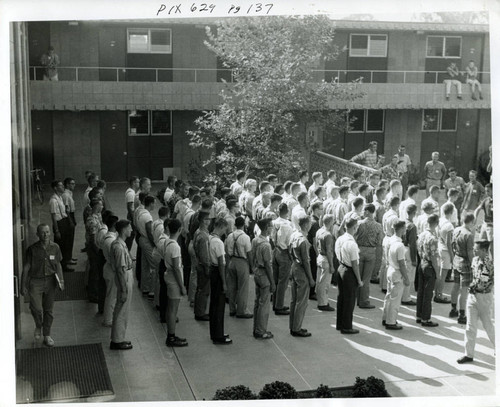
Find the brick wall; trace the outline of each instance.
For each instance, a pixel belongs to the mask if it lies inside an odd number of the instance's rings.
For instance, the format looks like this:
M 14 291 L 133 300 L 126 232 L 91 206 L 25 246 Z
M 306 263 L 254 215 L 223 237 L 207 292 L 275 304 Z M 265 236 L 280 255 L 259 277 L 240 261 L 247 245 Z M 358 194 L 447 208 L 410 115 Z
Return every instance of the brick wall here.
M 54 161 L 55 177 L 61 179 L 69 176 L 74 177 L 77 183 L 85 183 L 84 172 L 89 169 L 99 174 L 101 173 L 100 148 L 100 131 L 99 112 L 53 112 L 53 119 Z

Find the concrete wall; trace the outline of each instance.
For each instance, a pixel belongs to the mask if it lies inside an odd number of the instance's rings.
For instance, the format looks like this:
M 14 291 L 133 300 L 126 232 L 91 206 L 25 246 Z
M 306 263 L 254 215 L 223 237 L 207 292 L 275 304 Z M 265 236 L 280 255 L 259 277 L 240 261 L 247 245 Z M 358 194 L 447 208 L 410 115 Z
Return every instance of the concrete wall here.
M 55 177 L 61 179 L 69 176 L 74 177 L 77 183 L 85 183 L 84 172 L 89 169 L 99 174 L 101 173 L 100 146 L 100 125 L 98 112 L 54 112 L 53 117 L 54 163 Z

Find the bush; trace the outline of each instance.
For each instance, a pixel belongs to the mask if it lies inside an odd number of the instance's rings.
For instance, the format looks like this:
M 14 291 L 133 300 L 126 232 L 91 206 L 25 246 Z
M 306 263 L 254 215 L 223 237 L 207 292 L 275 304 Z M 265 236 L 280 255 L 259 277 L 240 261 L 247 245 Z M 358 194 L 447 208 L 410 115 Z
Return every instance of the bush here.
M 329 387 L 325 385 L 321 384 L 320 384 L 316 390 L 316 394 L 315 397 L 318 398 L 332 398 L 333 396 L 333 394 Z
M 373 397 L 390 397 L 386 390 L 384 381 L 373 376 L 371 376 L 366 379 L 361 379 L 360 377 L 356 377 L 356 379 L 353 390 L 352 398 Z
M 259 394 L 259 399 L 298 399 L 298 394 L 296 390 L 290 384 L 285 382 L 276 381 L 269 384 L 266 384 Z
M 231 386 L 221 389 L 217 390 L 214 396 L 213 400 L 253 400 L 257 399 L 257 395 L 252 392 L 248 387 L 241 385 Z

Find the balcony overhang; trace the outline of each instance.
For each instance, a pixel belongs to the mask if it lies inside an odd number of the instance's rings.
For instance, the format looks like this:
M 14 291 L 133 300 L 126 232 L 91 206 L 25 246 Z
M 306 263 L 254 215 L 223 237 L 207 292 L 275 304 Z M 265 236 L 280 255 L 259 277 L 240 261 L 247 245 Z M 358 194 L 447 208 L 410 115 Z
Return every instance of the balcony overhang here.
M 222 102 L 221 91 L 231 85 L 223 83 L 155 82 L 110 82 L 88 81 L 77 82 L 65 81 L 56 82 L 44 81 L 30 81 L 31 109 L 36 110 L 148 110 L 215 110 Z M 456 99 L 456 91 L 453 87 L 450 100 L 446 101 L 444 84 L 384 83 L 357 84 L 356 87 L 362 96 L 354 100 L 347 101 L 339 100 L 331 100 L 328 105 L 332 109 L 486 109 L 491 109 L 490 84 L 483 85 L 483 100 L 472 100 L 469 85 L 462 84 L 463 100 Z

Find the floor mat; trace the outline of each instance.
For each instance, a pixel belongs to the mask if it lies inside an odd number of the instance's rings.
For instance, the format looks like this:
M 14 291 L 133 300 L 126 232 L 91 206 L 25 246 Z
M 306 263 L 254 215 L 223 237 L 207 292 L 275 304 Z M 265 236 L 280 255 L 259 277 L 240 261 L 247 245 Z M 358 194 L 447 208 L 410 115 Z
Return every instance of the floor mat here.
M 101 343 L 61 347 L 22 349 L 16 351 L 16 370 L 17 384 L 16 395 L 17 403 L 27 403 L 109 396 L 114 394 Z
M 56 301 L 87 300 L 88 297 L 87 294 L 85 277 L 86 273 L 84 272 L 71 272 L 67 273 L 64 273 L 65 290 L 63 291 L 56 289 L 55 300 Z M 24 296 L 24 302 L 27 303 L 29 302 L 29 296 Z

